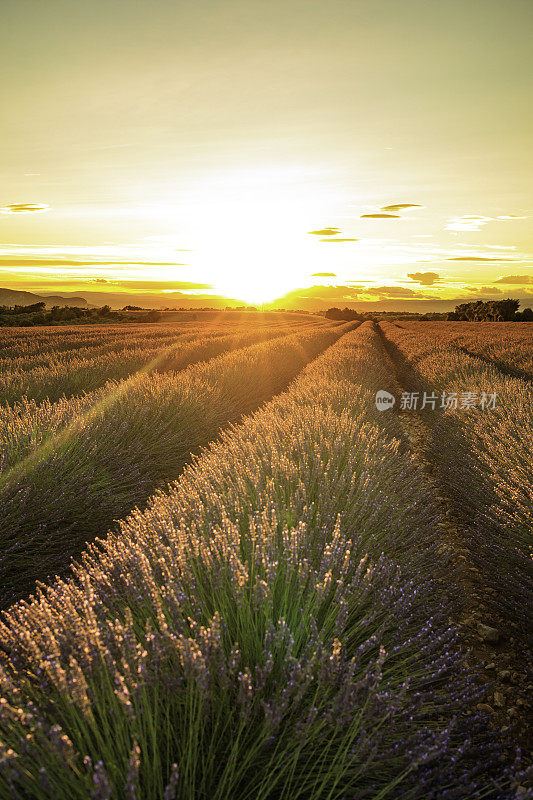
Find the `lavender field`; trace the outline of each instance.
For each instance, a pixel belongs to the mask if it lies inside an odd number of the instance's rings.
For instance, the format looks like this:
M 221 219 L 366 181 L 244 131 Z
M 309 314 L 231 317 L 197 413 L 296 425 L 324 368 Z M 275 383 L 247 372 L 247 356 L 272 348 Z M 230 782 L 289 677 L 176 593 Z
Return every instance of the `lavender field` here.
M 0 332 L 0 752 L 0 797 L 34 800 L 430 800 L 533 798 L 531 728 L 533 624 L 532 522 L 532 323 L 331 322 L 315 315 L 276 314 L 247 323 L 225 319 L 140 325 L 5 329 Z M 376 403 L 376 392 L 386 392 L 395 402 L 383 411 Z

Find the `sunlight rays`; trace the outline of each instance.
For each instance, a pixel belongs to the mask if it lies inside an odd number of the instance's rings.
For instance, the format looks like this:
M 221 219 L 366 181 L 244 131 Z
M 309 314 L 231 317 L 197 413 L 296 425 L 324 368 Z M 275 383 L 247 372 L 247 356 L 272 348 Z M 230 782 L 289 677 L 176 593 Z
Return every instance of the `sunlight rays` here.
M 315 171 L 302 167 L 246 169 L 220 172 L 200 182 L 191 192 L 188 225 L 192 239 L 199 243 L 191 257 L 195 267 L 223 295 L 252 303 L 269 302 L 306 283 L 311 272 L 321 264 L 321 253 L 306 232 L 314 220 L 327 216 L 331 201 L 327 186 Z

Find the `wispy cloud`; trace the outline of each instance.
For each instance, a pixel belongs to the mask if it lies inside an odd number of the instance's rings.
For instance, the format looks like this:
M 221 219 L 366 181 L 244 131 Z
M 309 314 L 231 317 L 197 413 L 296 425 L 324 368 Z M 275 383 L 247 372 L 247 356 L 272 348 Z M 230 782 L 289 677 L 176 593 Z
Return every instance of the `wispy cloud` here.
M 321 229 L 307 232 L 310 234 L 322 236 L 334 236 L 340 233 L 340 229 L 335 227 L 328 227 Z
M 318 272 L 312 274 L 311 277 L 336 277 L 336 273 L 328 272 Z
M 385 212 L 392 212 L 401 211 L 405 209 L 412 208 L 419 208 L 424 207 L 419 204 L 407 203 L 400 203 L 396 204 L 388 205 L 381 207 L 381 210 Z
M 322 239 L 319 241 L 331 243 L 340 242 L 351 242 L 360 241 L 356 238 L 339 238 L 335 239 Z
M 315 285 L 305 288 L 298 288 L 288 293 L 284 298 L 297 300 L 301 298 L 310 299 L 327 302 L 341 302 L 347 300 L 356 300 L 361 291 L 360 289 L 347 286 L 338 285 L 334 286 Z
M 525 216 L 509 214 L 510 215 L 502 215 L 494 217 L 479 215 L 466 215 L 451 217 L 448 221 L 445 230 L 456 232 L 472 232 L 479 231 L 490 222 L 526 219 Z
M 400 215 L 388 213 L 370 213 L 361 215 L 361 218 L 374 218 L 381 219 L 400 218 Z
M 479 287 L 473 286 L 463 286 L 462 289 L 476 295 L 487 296 L 493 296 L 503 294 L 502 290 L 492 286 L 483 286 Z
M 533 276 L 527 275 L 510 275 L 508 276 L 502 276 L 493 282 L 498 284 L 521 285 L 526 285 L 533 284 Z
M 45 212 L 50 210 L 50 206 L 42 203 L 13 203 L 15 204 L 10 204 L 0 207 L 0 213 L 7 214 L 19 214 L 40 213 Z
M 9 255 L 0 255 L 0 266 L 21 267 L 40 267 L 44 266 L 65 267 L 79 267 L 124 266 L 136 265 L 149 267 L 168 266 L 185 266 L 183 262 L 165 261 L 150 261 L 130 259 L 126 260 L 103 258 L 80 257 L 75 259 L 71 258 L 54 257 L 38 258 L 25 256 Z
M 366 290 L 368 294 L 381 296 L 382 297 L 398 298 L 411 297 L 426 297 L 425 295 L 421 295 L 418 291 L 405 287 L 395 286 L 382 286 L 378 287 L 373 287 Z
M 462 215 L 464 216 L 453 217 L 449 219 L 445 229 L 446 230 L 457 232 L 463 232 L 480 231 L 483 227 L 493 220 L 493 218 L 479 215 Z
M 486 262 L 510 262 L 517 261 L 517 259 L 502 258 L 494 257 L 489 257 L 473 255 L 469 256 L 460 256 L 450 257 L 445 260 L 452 261 L 463 261 Z
M 121 287 L 133 290 L 139 290 L 143 289 L 160 292 L 165 291 L 169 292 L 174 291 L 198 291 L 208 289 L 213 289 L 212 285 L 208 283 L 189 281 L 168 281 L 152 280 L 148 279 L 144 280 L 123 280 L 121 279 L 117 282 Z

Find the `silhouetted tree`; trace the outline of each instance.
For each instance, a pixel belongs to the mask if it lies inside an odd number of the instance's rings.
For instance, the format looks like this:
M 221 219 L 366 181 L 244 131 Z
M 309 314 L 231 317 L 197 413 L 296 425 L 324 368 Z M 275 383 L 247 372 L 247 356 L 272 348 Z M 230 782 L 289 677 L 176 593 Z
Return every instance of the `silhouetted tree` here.
M 455 308 L 454 312 L 450 312 L 447 317 L 448 320 L 457 321 L 512 321 L 516 319 L 516 315 L 520 304 L 519 300 L 507 298 L 509 299 L 494 301 L 483 301 L 479 300 L 468 303 L 460 304 Z
M 346 307 L 342 309 L 335 307 L 328 309 L 325 313 L 325 318 L 338 321 L 342 320 L 346 321 L 359 320 L 365 319 L 362 316 L 352 309 Z

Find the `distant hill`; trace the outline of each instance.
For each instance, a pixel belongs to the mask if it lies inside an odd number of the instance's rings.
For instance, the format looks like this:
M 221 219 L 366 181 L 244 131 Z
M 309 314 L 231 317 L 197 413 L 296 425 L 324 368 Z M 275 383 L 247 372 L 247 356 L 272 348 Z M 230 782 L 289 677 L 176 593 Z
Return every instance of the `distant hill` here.
M 45 302 L 47 307 L 60 306 L 71 306 L 83 308 L 88 308 L 91 306 L 84 297 L 64 297 L 59 295 L 41 296 L 30 292 L 13 290 L 4 288 L 0 288 L 0 306 L 26 306 L 41 302 Z

